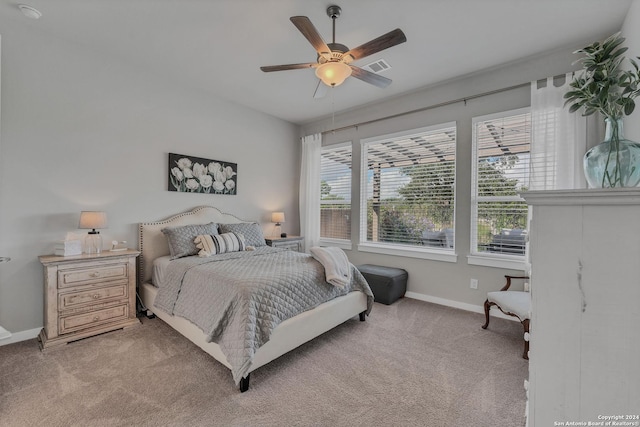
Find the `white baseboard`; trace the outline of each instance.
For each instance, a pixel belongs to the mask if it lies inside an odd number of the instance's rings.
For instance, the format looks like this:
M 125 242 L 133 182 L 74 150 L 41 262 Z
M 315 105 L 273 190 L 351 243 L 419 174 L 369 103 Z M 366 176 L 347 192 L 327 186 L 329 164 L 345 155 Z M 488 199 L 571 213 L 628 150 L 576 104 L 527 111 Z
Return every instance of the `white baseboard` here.
M 441 298 L 419 293 L 406 291 L 405 297 L 424 301 L 432 303 L 477 313 L 484 314 L 484 307 L 447 299 Z M 513 321 L 519 321 L 515 317 L 506 315 L 498 309 L 490 310 L 491 317 L 500 318 Z
M 12 334 L 4 328 L 1 325 L 0 327 L 0 340 L 9 338 Z
M 0 346 L 2 346 L 27 340 L 31 339 L 36 338 L 42 329 L 41 326 L 40 328 L 36 328 L 29 330 L 12 333 L 12 335 L 8 338 L 0 340 Z

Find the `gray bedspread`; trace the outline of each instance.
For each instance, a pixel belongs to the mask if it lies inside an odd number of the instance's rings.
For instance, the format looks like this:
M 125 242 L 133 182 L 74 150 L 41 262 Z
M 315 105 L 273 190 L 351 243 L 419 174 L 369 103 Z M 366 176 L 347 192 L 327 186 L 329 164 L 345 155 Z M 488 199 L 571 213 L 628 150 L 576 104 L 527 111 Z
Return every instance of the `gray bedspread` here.
M 323 266 L 310 255 L 271 247 L 260 247 L 253 251 L 238 252 L 216 255 L 209 258 L 187 257 L 171 261 L 166 276 L 166 283 L 161 284 L 154 304 L 168 313 L 186 318 L 203 330 L 207 340 L 218 343 L 231 366 L 234 380 L 237 384 L 249 372 L 255 352 L 268 341 L 272 330 L 283 321 L 315 307 L 325 302 L 353 291 L 362 291 L 368 296 L 367 315 L 372 308 L 373 295 L 366 281 L 357 269 L 351 264 L 352 279 L 350 285 L 345 288 L 337 288 L 326 282 Z

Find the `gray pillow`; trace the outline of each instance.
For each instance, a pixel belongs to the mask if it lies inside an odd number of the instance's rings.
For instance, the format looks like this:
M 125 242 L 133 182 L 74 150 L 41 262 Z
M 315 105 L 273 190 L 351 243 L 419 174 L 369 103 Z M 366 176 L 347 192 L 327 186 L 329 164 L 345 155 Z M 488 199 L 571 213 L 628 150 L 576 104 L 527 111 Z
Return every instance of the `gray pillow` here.
M 266 246 L 266 244 L 261 226 L 257 223 L 236 223 L 232 224 L 220 224 L 220 229 L 221 233 L 235 232 L 243 235 L 247 246 L 252 246 L 257 247 L 262 246 Z
M 167 238 L 170 252 L 170 259 L 175 259 L 187 256 L 197 255 L 199 250 L 193 240 L 199 235 L 218 235 L 218 225 L 212 222 L 207 224 L 197 224 L 164 228 L 161 230 Z

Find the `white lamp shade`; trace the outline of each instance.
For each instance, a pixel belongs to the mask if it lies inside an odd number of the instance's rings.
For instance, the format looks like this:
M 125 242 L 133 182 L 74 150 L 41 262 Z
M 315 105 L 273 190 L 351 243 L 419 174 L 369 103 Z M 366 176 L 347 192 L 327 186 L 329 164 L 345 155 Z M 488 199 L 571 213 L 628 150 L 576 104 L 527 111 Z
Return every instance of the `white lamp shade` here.
M 273 212 L 271 218 L 271 222 L 276 223 L 284 223 L 285 221 L 285 219 L 284 212 Z
M 79 224 L 78 228 L 83 229 L 100 229 L 107 228 L 107 217 L 105 212 L 99 211 L 82 211 L 80 217 Z
M 345 79 L 351 75 L 352 71 L 348 64 L 341 62 L 335 62 L 327 62 L 321 65 L 317 68 L 315 73 L 318 78 L 322 80 L 322 82 L 331 87 L 337 86 L 343 83 Z

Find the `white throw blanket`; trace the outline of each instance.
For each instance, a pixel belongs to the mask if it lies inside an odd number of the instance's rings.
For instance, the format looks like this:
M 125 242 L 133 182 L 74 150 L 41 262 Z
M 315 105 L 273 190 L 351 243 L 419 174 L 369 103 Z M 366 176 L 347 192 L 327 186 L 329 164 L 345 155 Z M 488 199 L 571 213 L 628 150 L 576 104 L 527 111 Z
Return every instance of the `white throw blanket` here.
M 326 281 L 336 287 L 342 288 L 348 285 L 351 279 L 351 270 L 349 261 L 343 250 L 337 247 L 312 247 L 310 250 L 312 256 L 324 266 L 325 270 Z

